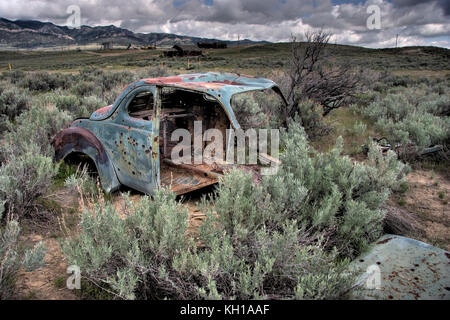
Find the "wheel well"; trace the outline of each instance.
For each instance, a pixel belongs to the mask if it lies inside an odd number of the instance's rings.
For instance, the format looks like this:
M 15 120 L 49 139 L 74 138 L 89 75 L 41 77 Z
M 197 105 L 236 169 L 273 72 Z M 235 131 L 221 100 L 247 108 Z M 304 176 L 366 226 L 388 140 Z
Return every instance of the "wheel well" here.
M 98 169 L 93 159 L 89 156 L 88 155 L 81 152 L 72 152 L 66 156 L 63 161 L 68 164 L 71 165 L 75 165 L 80 166 L 80 169 L 87 165 L 88 174 L 93 177 L 98 177 L 99 174 Z

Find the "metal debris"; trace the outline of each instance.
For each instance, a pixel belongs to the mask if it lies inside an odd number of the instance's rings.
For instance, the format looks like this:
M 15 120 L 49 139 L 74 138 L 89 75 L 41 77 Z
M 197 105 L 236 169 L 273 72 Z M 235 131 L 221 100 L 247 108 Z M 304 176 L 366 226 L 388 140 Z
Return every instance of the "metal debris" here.
M 357 258 L 351 265 L 351 270 L 363 274 L 358 280 L 359 287 L 351 293 L 352 299 L 399 299 L 406 300 L 433 299 L 446 300 L 450 299 L 450 252 L 410 238 L 388 234 L 381 237 L 368 252 Z

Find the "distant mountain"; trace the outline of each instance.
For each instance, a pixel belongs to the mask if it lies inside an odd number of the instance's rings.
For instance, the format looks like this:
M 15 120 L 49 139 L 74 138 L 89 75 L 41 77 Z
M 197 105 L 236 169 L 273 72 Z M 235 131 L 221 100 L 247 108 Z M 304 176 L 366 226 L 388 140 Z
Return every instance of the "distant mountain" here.
M 48 47 L 72 45 L 80 45 L 99 44 L 112 41 L 114 45 L 142 45 L 171 46 L 175 44 L 195 44 L 198 42 L 205 42 L 218 41 L 220 40 L 163 33 L 135 33 L 129 30 L 113 26 L 100 26 L 92 27 L 83 25 L 78 29 L 74 29 L 63 26 L 59 26 L 49 22 L 43 22 L 32 20 L 20 20 L 12 21 L 4 18 L 0 18 L 0 47 L 27 48 Z M 245 39 L 238 42 L 241 44 L 260 43 L 269 43 L 265 41 L 258 42 Z M 236 45 L 238 41 L 223 41 L 230 45 Z

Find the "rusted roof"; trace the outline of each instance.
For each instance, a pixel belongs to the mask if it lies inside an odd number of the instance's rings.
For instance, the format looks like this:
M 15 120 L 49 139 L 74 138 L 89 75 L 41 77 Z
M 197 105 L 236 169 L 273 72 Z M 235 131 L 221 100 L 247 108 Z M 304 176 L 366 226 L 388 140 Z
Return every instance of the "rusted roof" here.
M 179 44 L 175 45 L 174 44 L 173 48 L 178 50 L 179 49 L 185 51 L 199 51 L 201 52 L 202 50 L 196 46 L 192 45 L 177 45 Z
M 234 93 L 242 91 L 265 89 L 275 86 L 274 82 L 268 79 L 262 78 L 256 78 L 251 76 L 228 73 L 209 72 L 207 73 L 203 73 L 185 74 L 174 76 L 143 79 L 142 80 L 148 83 L 155 84 L 169 85 L 177 87 L 190 88 L 196 89 L 204 91 L 210 89 L 215 89 L 230 90 Z
M 262 78 L 257 78 L 250 76 L 230 73 L 209 72 L 205 73 L 201 73 L 185 74 L 174 76 L 142 79 L 127 86 L 116 101 L 111 108 L 104 109 L 103 112 L 94 112 L 89 119 L 94 120 L 101 120 L 106 118 L 112 114 L 117 107 L 119 102 L 132 90 L 138 86 L 147 85 L 158 85 L 175 87 L 193 90 L 203 92 L 215 97 L 221 102 L 232 123 L 234 128 L 240 128 L 231 106 L 231 99 L 234 94 L 248 91 L 269 89 L 277 86 L 274 82 L 268 79 Z

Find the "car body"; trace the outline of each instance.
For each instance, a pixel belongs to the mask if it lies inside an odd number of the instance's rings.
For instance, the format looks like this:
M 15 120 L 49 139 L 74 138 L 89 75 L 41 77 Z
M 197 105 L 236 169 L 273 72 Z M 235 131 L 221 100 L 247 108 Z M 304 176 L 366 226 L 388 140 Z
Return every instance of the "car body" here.
M 179 195 L 215 183 L 221 172 L 204 164 L 192 166 L 176 166 L 166 157 L 170 150 L 169 134 L 177 127 L 183 127 L 190 131 L 194 120 L 204 120 L 206 127 L 216 127 L 223 131 L 229 128 L 241 128 L 231 105 L 231 98 L 236 94 L 250 91 L 272 89 L 282 96 L 280 91 L 272 80 L 228 73 L 209 72 L 156 78 L 143 79 L 127 86 L 113 104 L 97 110 L 88 118 L 75 119 L 69 127 L 59 132 L 53 139 L 52 144 L 55 150 L 55 160 L 59 161 L 75 154 L 81 154 L 90 158 L 94 163 L 98 172 L 103 189 L 108 192 L 116 190 L 121 184 L 151 195 L 160 185 L 168 185 Z M 164 168 L 169 163 L 170 170 L 161 168 L 164 157 Z

